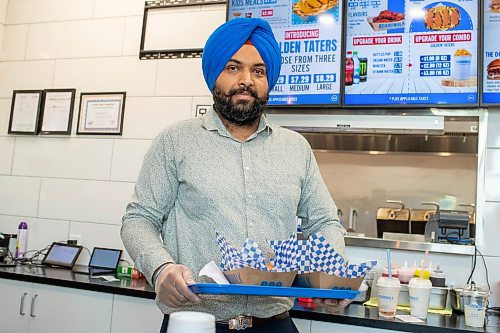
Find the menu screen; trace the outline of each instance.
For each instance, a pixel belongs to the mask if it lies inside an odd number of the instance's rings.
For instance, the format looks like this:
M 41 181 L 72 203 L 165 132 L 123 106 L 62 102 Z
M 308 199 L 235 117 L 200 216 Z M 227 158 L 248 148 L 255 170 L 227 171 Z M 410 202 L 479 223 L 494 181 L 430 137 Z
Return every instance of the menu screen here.
M 483 88 L 483 96 L 482 101 L 487 104 L 500 103 L 500 29 L 500 0 L 487 0 L 484 5 L 484 41 Z
M 478 0 L 437 1 L 433 0 L 347 0 L 346 34 L 345 95 L 345 105 L 399 105 L 403 104 L 428 105 L 448 105 L 476 104 L 478 99 L 477 84 Z
M 280 45 L 282 56 L 282 68 L 278 82 L 270 94 L 268 105 L 325 105 L 340 104 L 342 20 L 342 1 L 336 0 L 290 0 L 286 1 L 270 0 L 228 0 L 228 20 L 244 17 L 256 17 L 266 20 L 272 27 L 274 34 Z

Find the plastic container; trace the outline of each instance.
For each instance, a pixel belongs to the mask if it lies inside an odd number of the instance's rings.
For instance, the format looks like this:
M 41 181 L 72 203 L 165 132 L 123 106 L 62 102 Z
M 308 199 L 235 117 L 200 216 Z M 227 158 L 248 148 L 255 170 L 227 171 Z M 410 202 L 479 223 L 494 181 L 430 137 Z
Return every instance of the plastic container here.
M 410 305 L 409 295 L 409 291 L 408 284 L 401 284 L 401 288 L 399 293 L 398 302 L 398 306 L 402 306 L 409 307 Z
M 445 274 L 443 270 L 441 270 L 439 263 L 436 268 L 437 269 L 432 270 L 430 274 L 430 280 L 432 284 L 433 287 L 446 287 L 446 279 Z
M 485 291 L 475 290 L 465 290 L 464 293 L 464 301 L 465 323 L 467 326 L 478 327 L 483 327 L 485 319 L 486 308 L 488 304 L 489 292 Z
M 439 310 L 443 310 L 446 308 L 446 304 L 449 291 L 449 288 L 443 287 L 445 288 L 439 287 L 433 287 L 431 291 L 431 294 L 429 304 L 429 309 Z
M 26 222 L 21 222 L 18 227 L 17 241 L 16 246 L 16 250 L 15 259 L 19 259 L 23 257 L 25 252 L 26 252 L 27 243 L 28 231 L 28 226 Z
M 415 274 L 415 267 L 409 267 L 407 266 L 407 262 L 405 262 L 405 265 L 399 269 L 398 276 L 399 279 L 402 284 L 408 284 L 412 277 L 413 278 Z
M 398 279 L 399 277 L 399 268 L 397 264 L 393 264 L 391 265 L 392 271 L 392 277 Z M 384 277 L 388 277 L 388 268 L 389 267 L 385 266 L 382 271 L 382 276 Z

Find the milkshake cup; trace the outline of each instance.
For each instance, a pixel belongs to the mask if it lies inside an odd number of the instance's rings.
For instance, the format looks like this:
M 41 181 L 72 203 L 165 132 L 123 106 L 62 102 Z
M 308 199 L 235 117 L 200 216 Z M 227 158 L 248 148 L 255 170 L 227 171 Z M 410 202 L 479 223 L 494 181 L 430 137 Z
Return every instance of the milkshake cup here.
M 472 55 L 468 50 L 464 49 L 458 49 L 454 54 L 454 78 L 457 80 L 466 80 L 470 78 L 471 67 Z
M 395 316 L 398 299 L 400 288 L 400 282 L 398 278 L 382 277 L 377 280 L 378 300 L 378 308 L 380 317 L 386 317 L 391 318 Z
M 422 319 L 426 319 L 428 310 L 431 292 L 432 288 L 432 284 L 429 280 L 420 278 L 412 278 L 409 283 L 410 312 L 412 316 Z

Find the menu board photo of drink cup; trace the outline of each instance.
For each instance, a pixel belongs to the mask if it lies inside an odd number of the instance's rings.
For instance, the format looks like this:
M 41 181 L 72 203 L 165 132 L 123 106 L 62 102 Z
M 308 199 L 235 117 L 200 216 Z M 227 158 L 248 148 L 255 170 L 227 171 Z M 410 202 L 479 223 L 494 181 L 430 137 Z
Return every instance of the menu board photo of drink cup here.
M 264 19 L 271 25 L 274 34 L 280 46 L 282 57 L 282 67 L 278 82 L 270 93 L 268 104 L 273 106 L 292 105 L 340 105 L 341 70 L 342 56 L 341 50 L 342 34 L 342 0 L 290 0 L 286 1 L 270 0 L 228 0 L 228 20 L 244 17 L 254 17 Z
M 346 34 L 345 85 L 344 104 L 349 106 L 364 105 L 412 105 L 417 106 L 430 105 L 477 105 L 478 101 L 478 0 L 439 1 L 433 0 L 347 0 Z
M 486 0 L 484 4 L 484 14 L 483 25 L 484 29 L 483 36 L 484 40 L 483 69 L 483 85 L 482 104 L 500 104 L 500 45 L 499 41 L 500 35 L 500 0 Z

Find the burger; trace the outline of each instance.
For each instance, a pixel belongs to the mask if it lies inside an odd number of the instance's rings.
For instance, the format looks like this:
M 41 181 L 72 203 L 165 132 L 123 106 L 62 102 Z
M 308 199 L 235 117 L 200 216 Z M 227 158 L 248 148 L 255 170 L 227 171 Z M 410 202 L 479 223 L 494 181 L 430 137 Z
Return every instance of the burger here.
M 488 64 L 487 69 L 487 73 L 488 79 L 493 80 L 500 80 L 500 59 L 495 59 Z
M 490 0 L 490 10 L 491 12 L 500 13 L 500 0 Z

